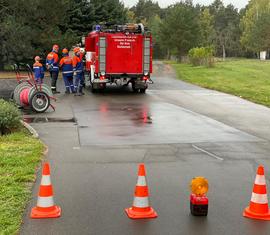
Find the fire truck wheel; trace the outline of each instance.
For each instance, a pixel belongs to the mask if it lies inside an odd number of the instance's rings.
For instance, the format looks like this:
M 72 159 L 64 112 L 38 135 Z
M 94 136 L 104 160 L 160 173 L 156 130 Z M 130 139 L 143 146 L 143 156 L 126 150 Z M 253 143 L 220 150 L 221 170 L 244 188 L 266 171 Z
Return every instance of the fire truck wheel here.
M 139 89 L 135 88 L 135 82 L 132 82 L 132 89 L 134 93 L 138 93 L 139 91 Z
M 140 93 L 145 93 L 146 91 L 146 89 L 140 89 Z
M 91 87 L 91 89 L 92 93 L 96 93 L 97 91 L 97 89 L 93 88 L 93 84 Z

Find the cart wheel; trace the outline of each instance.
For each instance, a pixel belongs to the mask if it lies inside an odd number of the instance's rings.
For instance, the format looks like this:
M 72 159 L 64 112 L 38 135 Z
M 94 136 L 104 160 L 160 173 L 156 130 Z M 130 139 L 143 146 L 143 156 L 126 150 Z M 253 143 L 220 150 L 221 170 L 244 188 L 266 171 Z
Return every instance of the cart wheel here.
M 13 90 L 10 94 L 10 101 L 14 101 L 14 92 Z
M 31 96 L 30 101 L 30 106 L 34 111 L 38 113 L 42 113 L 46 111 L 49 108 L 50 104 L 50 99 L 48 95 L 45 92 L 41 91 L 37 91 Z

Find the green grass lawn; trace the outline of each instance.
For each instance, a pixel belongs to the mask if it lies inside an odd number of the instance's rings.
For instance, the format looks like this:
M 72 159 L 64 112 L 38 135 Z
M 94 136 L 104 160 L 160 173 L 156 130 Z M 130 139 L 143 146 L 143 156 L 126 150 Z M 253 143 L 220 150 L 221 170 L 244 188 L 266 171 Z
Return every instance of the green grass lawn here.
M 31 195 L 31 186 L 35 179 L 35 172 L 41 158 L 44 147 L 40 141 L 32 137 L 27 133 L 23 131 L 0 137 L 0 234 L 15 234 L 18 232 L 22 219 L 23 211 L 24 213 L 25 206 Z
M 217 62 L 214 68 L 198 67 L 194 67 L 188 64 L 178 64 L 170 62 L 176 70 L 179 79 L 207 88 L 216 90 L 232 94 L 263 105 L 270 107 L 270 61 L 265 61 L 242 59 L 231 59 L 224 62 Z

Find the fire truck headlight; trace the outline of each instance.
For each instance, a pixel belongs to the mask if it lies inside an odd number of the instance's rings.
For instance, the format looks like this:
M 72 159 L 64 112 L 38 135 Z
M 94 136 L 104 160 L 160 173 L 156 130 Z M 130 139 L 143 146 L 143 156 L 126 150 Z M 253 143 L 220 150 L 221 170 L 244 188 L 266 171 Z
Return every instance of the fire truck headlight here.
M 101 72 L 101 76 L 105 76 L 105 72 Z
M 145 71 L 144 76 L 148 76 L 148 72 L 146 72 Z

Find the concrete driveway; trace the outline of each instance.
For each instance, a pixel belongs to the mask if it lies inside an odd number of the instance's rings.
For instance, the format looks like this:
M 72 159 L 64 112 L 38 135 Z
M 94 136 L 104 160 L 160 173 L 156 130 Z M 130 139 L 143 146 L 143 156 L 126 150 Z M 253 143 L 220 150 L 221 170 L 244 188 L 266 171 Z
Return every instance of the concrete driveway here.
M 156 61 L 154 68 L 155 72 L 153 76 L 154 83 L 145 95 L 132 93 L 130 88 L 117 89 L 113 87 L 107 89 L 104 93 L 96 94 L 87 93 L 84 97 L 76 97 L 62 94 L 58 95 L 57 111 L 40 115 L 25 115 L 25 117 L 40 134 L 41 139 L 50 147 L 47 159 L 51 164 L 52 178 L 55 194 L 55 202 L 62 207 L 63 213 L 60 219 L 34 220 L 29 219 L 30 209 L 35 205 L 40 179 L 40 171 L 33 192 L 33 199 L 28 204 L 20 234 L 73 234 L 122 235 L 205 234 L 247 234 L 270 234 L 270 224 L 266 222 L 250 220 L 242 217 L 243 210 L 249 203 L 257 167 L 260 163 L 265 165 L 267 181 L 269 184 L 270 122 L 270 109 L 227 94 L 200 88 L 175 79 L 174 70 L 169 66 Z M 141 162 L 146 163 L 147 177 L 151 195 L 151 203 L 158 213 L 159 217 L 153 220 L 129 220 L 123 210 L 132 204 L 134 187 L 136 182 L 137 164 Z M 189 183 L 192 178 L 201 175 L 209 179 L 209 217 L 192 217 L 189 212 Z

